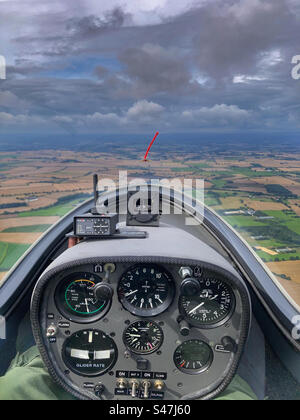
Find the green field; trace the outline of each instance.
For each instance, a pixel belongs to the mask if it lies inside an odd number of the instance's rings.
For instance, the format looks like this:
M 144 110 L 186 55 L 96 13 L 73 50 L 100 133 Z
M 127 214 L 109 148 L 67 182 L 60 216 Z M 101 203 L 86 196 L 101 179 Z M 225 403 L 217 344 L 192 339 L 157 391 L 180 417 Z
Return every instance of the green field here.
M 226 180 L 222 179 L 212 179 L 211 181 L 213 184 L 215 188 L 220 189 L 224 188 L 226 186 L 227 182 Z
M 22 212 L 18 214 L 18 217 L 28 217 L 41 216 L 48 217 L 55 216 L 62 217 L 64 216 L 78 205 L 82 200 L 75 200 L 66 204 L 62 204 L 49 207 L 44 209 L 28 211 L 29 212 Z
M 210 207 L 212 207 L 220 205 L 221 203 L 217 196 L 212 195 L 208 194 L 206 194 L 205 200 L 205 204 Z
M 30 246 L 30 245 L 19 244 L 0 242 L 0 271 L 7 271 L 11 269 L 12 267 L 18 260 L 26 251 Z
M 173 167 L 171 170 L 174 172 L 196 172 L 203 169 L 207 169 L 211 167 L 209 164 L 205 163 L 197 163 L 199 164 L 190 165 L 186 167 L 182 168 L 183 167 Z
M 266 223 L 261 222 L 256 220 L 254 217 L 245 215 L 240 215 L 236 216 L 223 216 L 223 217 L 229 224 L 238 228 L 249 227 L 253 227 L 253 226 L 257 227 L 261 227 L 266 226 Z
M 279 172 L 275 170 L 269 171 L 260 171 L 252 170 L 251 168 L 235 167 L 231 167 L 230 169 L 232 172 L 232 174 L 239 174 L 244 176 L 248 178 L 256 178 L 265 177 L 278 176 Z
M 269 216 L 273 216 L 278 222 L 284 225 L 290 230 L 300 235 L 300 217 L 298 217 L 295 213 L 291 212 L 277 211 L 266 211 L 263 213 L 265 213 Z
M 8 228 L 1 232 L 3 233 L 42 233 L 49 229 L 52 225 L 48 224 L 42 224 L 38 225 L 23 226 Z

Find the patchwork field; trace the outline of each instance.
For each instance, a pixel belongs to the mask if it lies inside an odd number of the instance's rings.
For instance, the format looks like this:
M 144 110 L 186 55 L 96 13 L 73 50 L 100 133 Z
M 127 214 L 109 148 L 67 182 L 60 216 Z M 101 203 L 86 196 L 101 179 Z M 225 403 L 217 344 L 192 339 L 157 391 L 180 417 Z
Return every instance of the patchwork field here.
M 109 153 L 95 153 L 52 150 L 28 151 L 17 154 L 0 153 L 0 281 L 25 250 L 49 228 L 81 201 L 87 199 L 92 192 L 91 179 L 93 173 L 105 174 L 106 178 L 118 179 L 119 170 L 127 170 L 129 178 L 192 178 L 205 179 L 205 201 L 233 226 L 268 265 L 294 300 L 300 305 L 300 153 L 287 153 L 283 149 L 272 156 L 271 151 L 216 150 L 212 152 L 210 147 L 203 147 L 202 151 L 172 152 L 153 151 L 151 160 L 145 164 L 133 149 L 116 150 Z

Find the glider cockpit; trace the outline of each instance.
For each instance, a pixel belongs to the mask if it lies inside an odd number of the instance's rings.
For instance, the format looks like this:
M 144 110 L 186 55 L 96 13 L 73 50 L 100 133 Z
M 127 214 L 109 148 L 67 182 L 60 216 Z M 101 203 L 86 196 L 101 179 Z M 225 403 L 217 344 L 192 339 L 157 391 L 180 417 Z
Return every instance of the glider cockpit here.
M 237 375 L 249 384 L 259 399 L 265 398 L 265 337 L 268 330 L 277 344 L 278 355 L 282 344 L 294 355 L 293 363 L 299 363 L 299 342 L 288 336 L 288 328 L 292 326 L 291 318 L 276 313 L 281 305 L 269 305 L 272 298 L 285 305 L 286 314 L 297 316 L 297 311 L 285 297 L 264 268 L 241 238 L 215 214 L 196 205 L 192 207 L 174 192 L 168 197 L 159 192 L 158 214 L 142 213 L 140 199 L 138 213 L 122 215 L 118 212 L 121 201 L 128 201 L 127 191 L 117 190 L 117 211 L 110 208 L 110 194 L 104 193 L 99 197 L 106 209 L 100 213 L 92 209 L 92 202 L 86 203 L 49 231 L 15 269 L 13 275 L 25 266 L 18 288 L 10 287 L 9 281 L 2 287 L 2 311 L 7 310 L 9 323 L 18 323 L 21 316 L 28 311 L 29 298 L 31 298 L 31 320 L 33 335 L 43 361 L 54 381 L 64 390 L 78 399 L 130 400 L 134 399 L 165 400 L 213 399 L 222 394 Z M 170 208 L 170 214 L 161 214 L 161 204 L 168 201 Z M 14 296 L 18 305 L 19 314 L 12 301 Z M 194 223 L 186 223 L 187 218 Z

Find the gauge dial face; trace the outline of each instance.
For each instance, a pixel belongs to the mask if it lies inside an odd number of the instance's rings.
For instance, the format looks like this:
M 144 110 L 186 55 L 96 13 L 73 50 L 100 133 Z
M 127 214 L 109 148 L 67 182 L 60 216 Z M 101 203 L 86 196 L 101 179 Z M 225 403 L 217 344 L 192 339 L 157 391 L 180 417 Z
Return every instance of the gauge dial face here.
M 94 318 L 99 318 L 105 314 L 111 302 L 97 299 L 94 293 L 94 289 L 97 284 L 101 283 L 102 279 L 99 277 L 89 273 L 76 273 L 65 278 L 61 283 L 56 292 L 56 303 L 63 315 L 68 317 L 73 316 L 72 319 L 80 318 L 82 320 L 87 319 L 90 321 Z
M 235 307 L 235 298 L 234 293 L 230 286 L 218 279 L 200 279 L 199 281 L 201 288 L 200 293 L 194 296 L 180 296 L 179 301 L 179 308 L 180 312 L 192 325 L 204 328 L 213 328 L 221 325 L 229 319 Z
M 139 354 L 150 354 L 156 352 L 161 346 L 163 342 L 163 332 L 159 325 L 152 321 L 141 320 L 134 323 L 128 326 L 124 333 L 123 338 L 124 342 L 128 349 L 134 353 Z
M 117 348 L 114 341 L 107 335 L 104 332 L 96 330 L 83 330 L 74 334 L 65 341 L 62 352 L 63 359 L 67 367 L 73 372 L 83 376 L 98 376 L 102 375 L 113 368 L 117 360 L 118 354 Z
M 176 350 L 174 354 L 174 362 L 177 368 L 181 371 L 188 374 L 197 374 L 205 372 L 211 365 L 213 360 L 213 352 L 210 346 L 204 342 L 200 340 L 188 340 L 180 345 Z
M 118 292 L 119 300 L 128 311 L 135 315 L 143 317 L 155 316 L 165 311 L 170 305 L 174 297 L 175 289 L 174 282 L 170 275 L 163 269 L 156 265 L 150 265 L 139 265 L 132 268 L 123 275 L 118 286 Z

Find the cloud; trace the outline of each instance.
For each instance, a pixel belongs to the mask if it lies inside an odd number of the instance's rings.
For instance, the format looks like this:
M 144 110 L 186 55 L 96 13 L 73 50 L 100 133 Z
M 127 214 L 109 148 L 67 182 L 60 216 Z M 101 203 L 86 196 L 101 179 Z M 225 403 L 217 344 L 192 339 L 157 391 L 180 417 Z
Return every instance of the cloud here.
M 5 110 L 11 110 L 15 112 L 28 110 L 29 106 L 29 105 L 25 100 L 21 99 L 18 97 L 13 93 L 7 90 L 0 92 L 0 109 Z
M 0 121 L 3 127 L 12 125 L 25 127 L 27 125 L 30 129 L 30 124 L 47 125 L 50 127 L 58 126 L 70 129 L 75 127 L 80 130 L 84 130 L 91 131 L 101 129 L 109 129 L 115 131 L 115 129 L 120 127 L 133 129 L 134 130 L 138 129 L 141 122 L 144 125 L 152 124 L 160 120 L 164 111 L 164 107 L 154 102 L 149 102 L 144 99 L 133 104 L 127 109 L 119 113 L 106 113 L 97 111 L 91 114 L 56 115 L 50 118 L 45 116 L 41 117 L 37 115 L 16 114 L 14 115 L 9 113 L 3 112 L 0 113 Z
M 128 118 L 136 120 L 137 119 L 144 118 L 145 116 L 150 117 L 155 117 L 159 115 L 164 111 L 164 107 L 158 104 L 153 102 L 149 102 L 146 100 L 142 100 L 137 102 L 127 111 L 127 116 Z
M 126 74 L 132 81 L 136 83 L 136 89 L 140 91 L 143 96 L 145 93 L 152 94 L 159 92 L 179 92 L 185 90 L 190 83 L 191 75 L 188 69 L 185 65 L 185 61 L 176 48 L 172 48 L 168 49 L 156 44 L 146 44 L 139 48 L 131 48 L 127 49 L 120 54 L 119 59 L 124 66 Z
M 233 128 L 241 127 L 251 120 L 251 113 L 247 110 L 241 109 L 235 105 L 231 105 L 219 104 L 221 105 L 216 105 L 211 108 L 204 107 L 199 109 L 185 110 L 182 114 L 182 119 L 187 122 L 200 128 L 207 127 L 235 127 Z
M 0 53 L 7 57 L 7 80 L 0 82 L 0 102 L 1 122 L 12 130 L 20 124 L 36 131 L 41 125 L 49 127 L 49 132 L 58 125 L 86 131 L 103 127 L 124 132 L 158 126 L 167 131 L 225 128 L 248 129 L 260 127 L 266 130 L 298 129 L 300 120 L 299 109 L 300 84 L 291 78 L 291 58 L 300 53 L 296 35 L 299 31 L 300 8 L 298 0 L 183 0 L 179 2 L 172 0 L 133 0 L 129 2 L 122 0 L 76 0 L 76 7 L 68 0 L 16 0 L 0 2 L 2 44 Z
M 67 21 L 66 26 L 67 31 L 69 36 L 73 38 L 77 38 L 80 40 L 83 38 L 89 38 L 97 36 L 102 34 L 103 32 L 108 31 L 115 30 L 122 27 L 126 19 L 126 15 L 122 9 L 117 7 L 111 11 L 104 13 L 103 17 L 93 15 L 85 16 L 81 18 L 74 18 Z
M 38 126 L 46 124 L 46 120 L 38 116 L 35 116 L 23 114 L 19 114 L 15 115 L 5 112 L 0 112 L 0 121 L 2 128 L 6 125 L 8 126 L 19 127 L 25 127 L 32 128 L 32 124 Z
M 135 103 L 128 109 L 119 114 L 113 113 L 109 113 L 105 114 L 98 112 L 93 114 L 78 118 L 79 124 L 83 124 L 90 123 L 100 126 L 108 126 L 112 129 L 119 126 L 135 129 L 139 127 L 139 124 L 147 125 L 152 124 L 160 120 L 164 111 L 164 107 L 156 103 L 145 100 L 142 100 Z

